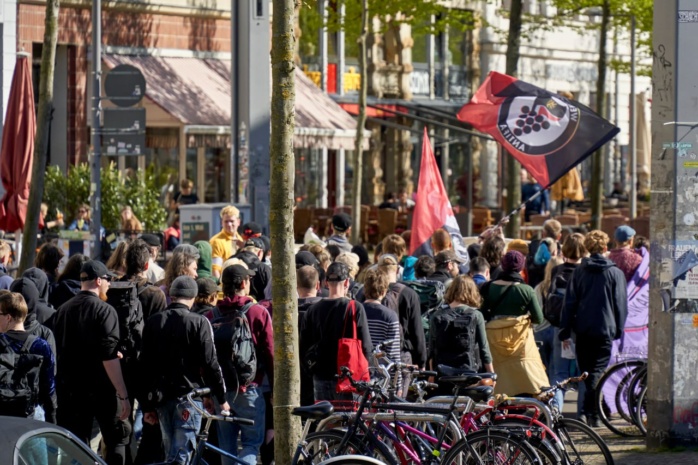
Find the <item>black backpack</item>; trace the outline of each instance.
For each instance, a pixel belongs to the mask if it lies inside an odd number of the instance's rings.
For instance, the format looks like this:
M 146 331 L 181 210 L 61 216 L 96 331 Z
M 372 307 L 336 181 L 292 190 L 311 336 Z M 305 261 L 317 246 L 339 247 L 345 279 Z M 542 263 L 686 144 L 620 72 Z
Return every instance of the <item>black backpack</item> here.
M 429 334 L 430 318 L 434 311 L 442 307 L 444 303 L 445 286 L 442 282 L 434 280 L 427 280 L 423 281 L 405 281 L 400 283 L 414 290 L 419 295 L 422 320 L 425 336 L 425 340 L 429 340 Z
M 19 352 L 15 352 L 5 336 L 0 335 L 0 416 L 29 417 L 33 412 L 39 393 L 39 387 L 40 369 L 43 357 L 37 354 L 30 354 L 29 351 L 37 336 L 29 335 Z
M 107 303 L 115 309 L 118 315 L 120 340 L 117 349 L 123 354 L 124 360 L 134 358 L 138 358 L 142 345 L 142 336 L 144 324 L 144 320 L 142 306 L 138 297 L 139 293 L 136 283 L 131 281 L 115 281 L 110 284 L 110 287 L 107 292 Z M 142 291 L 147 287 L 143 287 Z
M 399 314 L 399 296 L 402 291 L 406 286 L 402 283 L 396 283 L 391 284 L 386 294 L 382 300 L 382 304 L 387 307 Z
M 543 303 L 543 312 L 546 319 L 554 326 L 559 327 L 561 323 L 561 317 L 564 306 L 564 300 L 568 283 L 574 271 L 574 268 L 566 267 L 561 267 L 552 280 L 550 286 L 548 293 Z
M 480 367 L 479 349 L 476 336 L 477 328 L 477 320 L 473 310 L 467 310 L 464 312 L 458 312 L 449 308 L 443 314 L 444 321 L 448 324 L 443 334 L 446 350 L 440 349 L 435 356 L 438 364 L 443 364 L 458 368 L 469 368 L 477 371 Z
M 249 322 L 245 313 L 256 303 L 252 301 L 227 315 L 223 315 L 218 307 L 214 307 L 213 314 L 214 318 L 211 323 L 214 331 L 214 342 L 219 358 L 219 362 L 228 368 L 235 375 L 240 386 L 247 386 L 253 382 L 257 372 L 257 358 Z

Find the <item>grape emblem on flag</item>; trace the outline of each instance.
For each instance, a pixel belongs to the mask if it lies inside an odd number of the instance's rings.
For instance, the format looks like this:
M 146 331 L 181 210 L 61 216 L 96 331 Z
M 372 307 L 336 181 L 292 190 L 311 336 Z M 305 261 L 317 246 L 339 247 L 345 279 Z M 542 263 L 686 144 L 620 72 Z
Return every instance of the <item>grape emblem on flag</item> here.
M 556 97 L 515 96 L 506 98 L 499 109 L 498 128 L 502 136 L 515 148 L 524 154 L 544 156 L 565 146 L 574 136 L 579 126 L 580 118 L 579 108 Z

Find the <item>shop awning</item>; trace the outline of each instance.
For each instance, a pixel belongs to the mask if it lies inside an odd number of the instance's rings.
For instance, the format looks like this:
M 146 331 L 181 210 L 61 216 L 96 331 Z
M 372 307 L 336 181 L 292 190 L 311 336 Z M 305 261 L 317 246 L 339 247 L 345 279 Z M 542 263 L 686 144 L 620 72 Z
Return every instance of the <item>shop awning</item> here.
M 195 127 L 198 135 L 205 133 L 208 126 L 211 133 L 220 136 L 222 129 L 228 136 L 231 116 L 230 60 L 214 59 L 106 54 L 104 60 L 109 69 L 124 63 L 140 68 L 146 80 L 146 97 L 188 127 Z M 296 126 L 294 134 L 294 148 L 307 148 L 353 149 L 356 130 L 356 121 L 335 102 L 312 83 L 301 71 L 296 69 Z M 367 138 L 363 147 L 368 148 Z

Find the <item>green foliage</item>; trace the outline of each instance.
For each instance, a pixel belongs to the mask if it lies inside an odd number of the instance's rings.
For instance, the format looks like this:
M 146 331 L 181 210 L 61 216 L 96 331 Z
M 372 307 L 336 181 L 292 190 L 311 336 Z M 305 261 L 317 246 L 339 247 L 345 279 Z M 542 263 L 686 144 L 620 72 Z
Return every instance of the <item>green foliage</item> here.
M 133 179 L 124 179 L 113 162 L 107 167 L 101 169 L 102 225 L 107 229 L 118 229 L 120 225 L 120 210 L 127 205 L 131 206 L 135 216 L 141 221 L 145 229 L 164 230 L 167 213 L 159 202 L 159 190 L 158 177 L 152 171 L 138 172 Z M 89 204 L 90 168 L 86 163 L 71 167 L 67 176 L 56 166 L 47 167 L 43 200 L 49 207 L 48 219 L 54 219 L 57 211 L 63 212 L 66 226 L 76 217 L 79 206 L 83 204 Z

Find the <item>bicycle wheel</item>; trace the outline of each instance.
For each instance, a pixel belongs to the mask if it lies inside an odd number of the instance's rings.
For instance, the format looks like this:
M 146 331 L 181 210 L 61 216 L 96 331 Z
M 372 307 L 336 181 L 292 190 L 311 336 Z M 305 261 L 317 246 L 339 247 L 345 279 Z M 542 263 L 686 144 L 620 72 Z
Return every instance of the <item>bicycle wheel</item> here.
M 518 435 L 525 434 L 526 428 L 532 432 L 531 437 L 525 438 L 536 450 L 541 459 L 541 463 L 545 465 L 559 465 L 563 461 L 560 450 L 564 446 L 555 444 L 556 439 L 550 436 L 544 437 L 542 428 L 537 428 L 538 431 L 532 428 L 529 422 L 515 418 L 504 418 L 504 419 L 492 421 L 494 426 L 509 429 L 511 428 L 511 432 Z
M 537 465 L 541 463 L 540 458 L 531 445 L 505 430 L 496 430 L 489 428 L 469 434 L 461 441 L 448 451 L 442 460 L 440 465 Z
M 565 418 L 560 418 L 556 420 L 553 428 L 565 447 L 565 452 L 569 465 L 613 465 L 614 461 L 610 451 L 603 439 L 591 428 L 582 422 L 577 420 Z
M 373 458 L 360 455 L 346 455 L 344 456 L 339 456 L 331 458 L 322 462 L 317 465 L 386 465 L 379 460 Z
M 615 434 L 627 437 L 638 437 L 643 435 L 639 429 L 634 425 L 627 405 L 629 392 L 628 390 L 630 382 L 636 370 L 646 365 L 645 360 L 629 360 L 614 365 L 607 369 L 598 382 L 596 392 L 596 401 L 599 417 L 605 426 Z
M 648 387 L 645 385 L 638 396 L 637 405 L 635 412 L 635 424 L 645 436 L 647 433 L 647 412 L 646 408 L 647 394 Z
M 395 458 L 382 442 L 377 441 L 370 444 L 366 441 L 354 436 L 348 439 L 343 447 L 341 444 L 346 432 L 344 431 L 328 430 L 308 434 L 305 439 L 306 445 L 298 448 L 292 461 L 292 465 L 317 465 L 321 462 L 337 456 L 350 455 L 359 455 L 368 456 L 377 459 L 386 464 L 393 465 L 397 465 Z
M 641 434 L 647 434 L 636 420 L 639 407 L 638 399 L 643 389 L 647 384 L 647 366 L 645 365 L 644 367 L 637 369 L 628 387 L 628 410 L 633 424 L 637 427 Z

